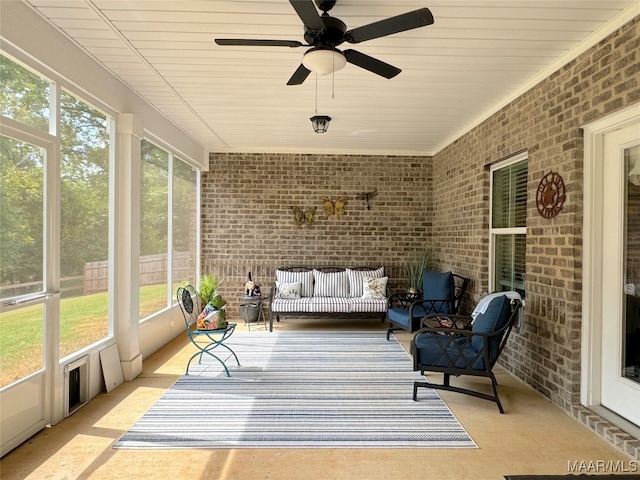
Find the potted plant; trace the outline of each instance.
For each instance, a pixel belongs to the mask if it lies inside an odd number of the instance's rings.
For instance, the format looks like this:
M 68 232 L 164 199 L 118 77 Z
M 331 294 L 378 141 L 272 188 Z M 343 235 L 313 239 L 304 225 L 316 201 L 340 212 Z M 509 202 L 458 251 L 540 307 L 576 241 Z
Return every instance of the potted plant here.
M 225 306 L 226 301 L 217 290 L 222 282 L 214 273 L 201 275 L 199 293 L 201 302 L 204 307 L 198 318 L 198 329 L 205 330 L 221 329 L 227 327 Z
M 408 285 L 408 293 L 418 295 L 422 290 L 422 273 L 424 269 L 435 270 L 436 265 L 432 248 L 426 247 L 415 251 L 410 259 L 405 265 L 406 280 Z
M 214 297 L 218 294 L 218 289 L 222 282 L 214 273 L 209 273 L 201 276 L 200 280 L 199 289 L 199 293 L 202 304 L 205 306 L 212 301 Z

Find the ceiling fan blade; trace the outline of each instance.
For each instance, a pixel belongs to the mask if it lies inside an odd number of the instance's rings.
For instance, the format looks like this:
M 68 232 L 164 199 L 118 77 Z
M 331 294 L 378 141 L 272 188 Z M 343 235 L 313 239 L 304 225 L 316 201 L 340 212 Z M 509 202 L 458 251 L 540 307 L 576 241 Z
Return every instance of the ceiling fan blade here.
M 249 39 L 215 39 L 215 43 L 219 45 L 226 46 L 274 46 L 297 47 L 303 46 L 304 44 L 298 41 L 288 40 L 271 40 Z
M 293 7 L 305 26 L 310 30 L 319 32 L 325 30 L 325 26 L 314 4 L 313 0 L 290 0 L 291 5 Z
M 386 19 L 356 28 L 345 33 L 345 40 L 350 43 L 357 43 L 413 29 L 432 24 L 434 23 L 434 19 L 428 7 L 420 9 Z
M 312 72 L 302 64 L 301 64 L 294 73 L 287 83 L 287 85 L 299 85 L 303 83 L 309 75 Z
M 342 51 L 348 62 L 388 79 L 393 78 L 402 71 L 398 68 L 372 57 L 352 49 Z

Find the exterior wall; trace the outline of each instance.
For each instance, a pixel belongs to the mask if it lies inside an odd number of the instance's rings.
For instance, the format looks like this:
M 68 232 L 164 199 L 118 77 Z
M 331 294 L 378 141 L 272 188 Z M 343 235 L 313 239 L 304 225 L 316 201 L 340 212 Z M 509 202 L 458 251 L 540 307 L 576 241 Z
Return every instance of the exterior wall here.
M 433 237 L 439 259 L 444 268 L 459 271 L 473 278 L 466 306 L 472 305 L 488 287 L 488 234 L 489 164 L 523 150 L 529 151 L 528 185 L 526 306 L 522 326 L 513 335 L 503 358 L 504 367 L 570 412 L 579 403 L 582 289 L 583 163 L 583 143 L 581 126 L 622 108 L 637 104 L 640 109 L 640 19 L 636 18 L 628 24 L 543 81 L 434 156 L 433 166 L 434 204 Z M 564 207 L 557 217 L 547 220 L 538 214 L 535 203 L 535 192 L 541 177 L 550 171 L 558 172 L 564 179 L 567 193 Z
M 277 267 L 289 265 L 328 265 L 351 266 L 363 265 L 384 266 L 390 278 L 390 289 L 403 288 L 404 262 L 417 249 L 423 247 L 431 231 L 431 166 L 429 157 L 360 156 L 275 154 L 211 154 L 209 171 L 202 174 L 202 272 L 212 271 L 225 279 L 222 288 L 232 314 L 237 309 L 238 297 L 242 292 L 248 270 L 252 272 L 254 281 L 262 284 L 264 290 L 272 285 Z M 291 206 L 304 208 L 317 207 L 313 225 L 297 227 Z M 323 197 L 335 200 L 343 196 L 347 198 L 343 216 L 326 216 L 323 212 Z M 356 198 L 359 193 L 377 190 L 377 195 L 370 200 L 370 211 L 363 200 Z

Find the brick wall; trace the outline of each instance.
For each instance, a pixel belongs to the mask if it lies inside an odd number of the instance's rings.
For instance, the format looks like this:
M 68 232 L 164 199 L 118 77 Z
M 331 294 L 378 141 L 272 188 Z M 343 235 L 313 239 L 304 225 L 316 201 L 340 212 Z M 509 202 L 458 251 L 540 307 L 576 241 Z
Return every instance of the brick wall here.
M 403 264 L 415 250 L 424 246 L 431 231 L 431 166 L 429 157 L 268 154 L 210 154 L 210 172 L 202 173 L 202 272 L 214 271 L 224 278 L 223 291 L 232 309 L 237 308 L 237 296 L 241 294 L 247 272 L 251 270 L 254 280 L 268 288 L 273 283 L 276 267 L 297 264 L 355 266 L 360 265 L 385 266 L 390 277 L 390 286 L 393 290 L 403 287 Z M 295 224 L 292 206 L 317 208 L 313 225 L 299 227 Z M 323 197 L 335 200 L 344 196 L 347 202 L 342 216 L 324 216 Z M 377 195 L 370 200 L 370 210 L 366 209 L 365 202 L 356 198 L 359 193 L 377 190 Z
M 528 174 L 528 191 L 526 305 L 523 325 L 513 336 L 503 358 L 505 366 L 516 375 L 545 394 L 564 409 L 570 410 L 570 405 L 579 403 L 582 284 L 582 206 L 583 143 L 581 126 L 621 108 L 640 102 L 640 22 L 636 19 L 559 70 L 433 157 L 434 199 L 433 240 L 442 266 L 470 275 L 473 279 L 465 306 L 470 307 L 488 287 L 488 218 L 489 176 L 488 165 L 522 150 L 529 151 Z M 554 219 L 544 219 L 536 212 L 535 191 L 542 176 L 552 170 L 558 172 L 565 181 L 567 196 L 562 212 Z

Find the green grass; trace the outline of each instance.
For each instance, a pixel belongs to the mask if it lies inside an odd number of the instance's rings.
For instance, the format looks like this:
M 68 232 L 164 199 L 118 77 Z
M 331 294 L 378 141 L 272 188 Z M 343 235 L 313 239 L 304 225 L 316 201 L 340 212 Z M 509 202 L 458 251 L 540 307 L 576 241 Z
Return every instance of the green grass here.
M 0 314 L 0 388 L 42 368 L 44 360 L 43 332 L 43 305 L 35 305 Z M 61 319 L 60 324 L 60 358 L 61 358 L 106 337 L 108 333 L 108 294 L 105 292 L 88 295 L 61 299 L 60 304 Z M 153 285 L 140 288 L 140 305 L 141 319 L 163 308 L 166 304 L 166 285 Z

